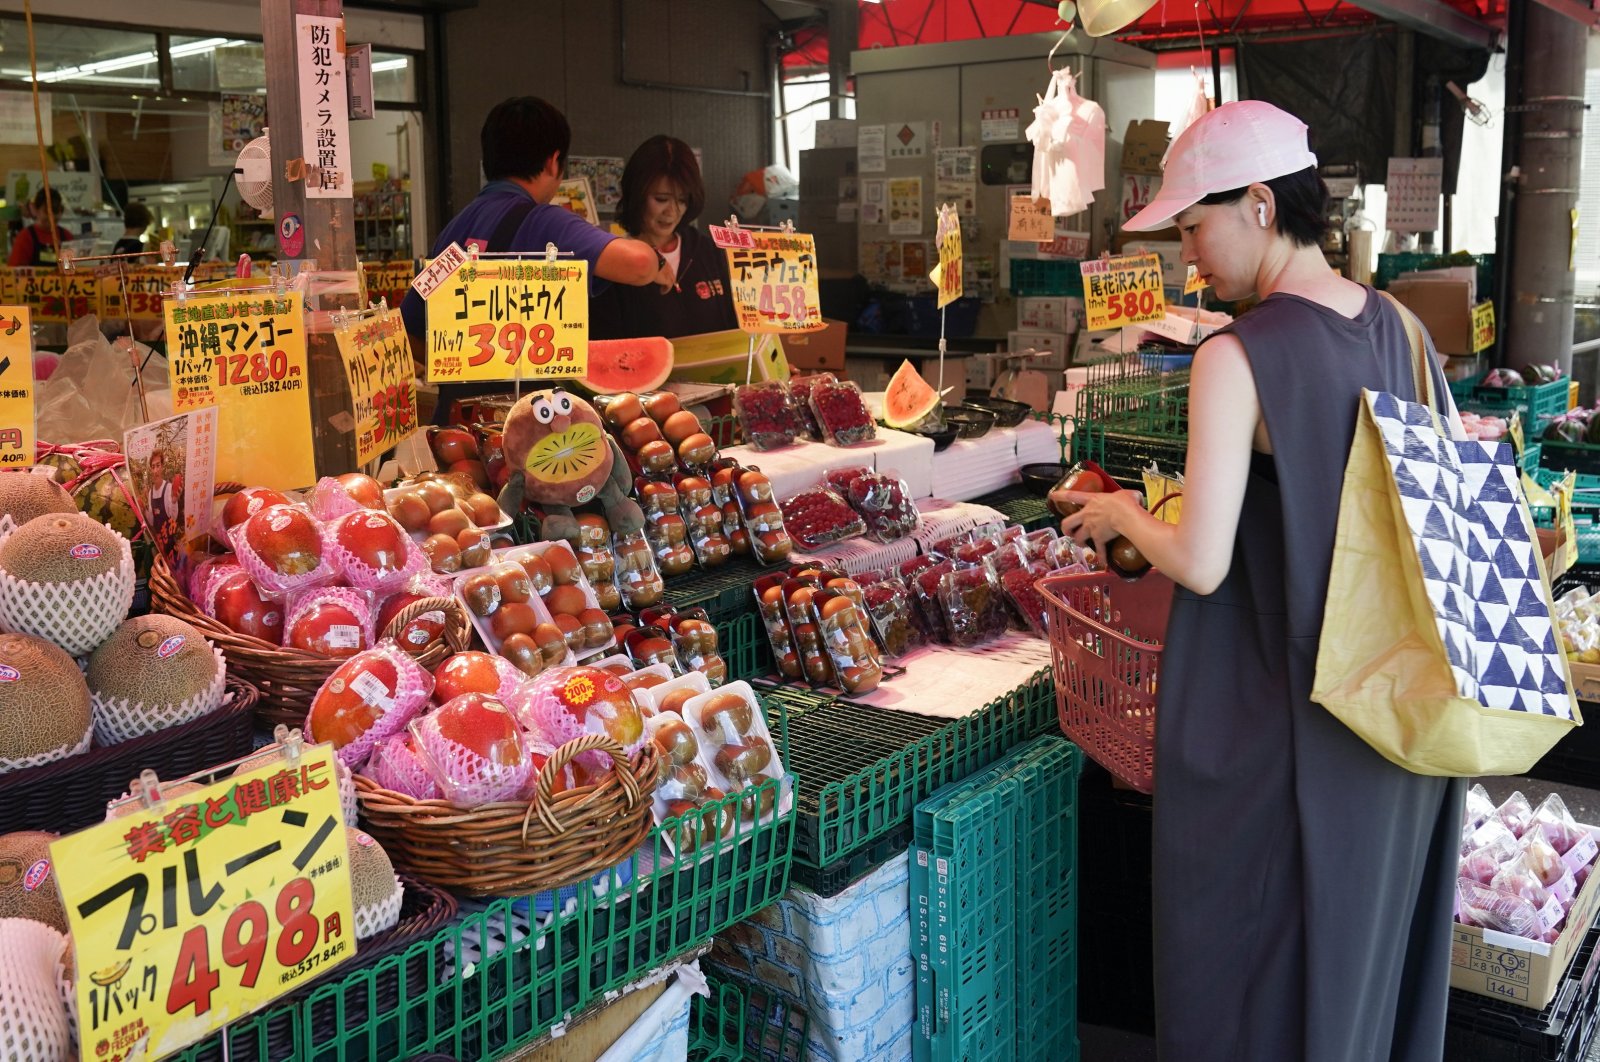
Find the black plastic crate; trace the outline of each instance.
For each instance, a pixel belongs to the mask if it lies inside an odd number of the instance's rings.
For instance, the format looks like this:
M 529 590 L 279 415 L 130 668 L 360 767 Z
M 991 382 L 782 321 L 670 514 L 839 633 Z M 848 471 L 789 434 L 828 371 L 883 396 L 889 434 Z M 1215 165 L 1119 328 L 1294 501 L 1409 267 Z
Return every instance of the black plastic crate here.
M 1451 989 L 1446 1034 L 1445 1058 L 1451 1062 L 1582 1062 L 1594 1037 L 1600 1012 L 1600 963 L 1596 961 L 1600 930 L 1591 927 L 1551 1005 L 1540 1011 L 1457 989 Z
M 1148 1035 L 1154 1032 L 1153 884 L 1151 851 L 1153 830 L 1152 797 L 1114 785 L 1111 775 L 1096 763 L 1085 760 L 1079 783 L 1079 995 L 1079 1021 Z
M 792 864 L 790 880 L 792 884 L 803 886 L 822 897 L 832 897 L 908 848 L 913 838 L 913 825 L 908 822 L 893 831 L 821 868 L 799 863 Z
M 1009 521 L 1021 525 L 1027 532 L 1046 527 L 1055 528 L 1059 523 L 1059 518 L 1048 507 L 1045 497 L 1036 494 L 1020 486 L 1013 486 L 972 499 L 974 504 L 986 505 L 1004 514 Z

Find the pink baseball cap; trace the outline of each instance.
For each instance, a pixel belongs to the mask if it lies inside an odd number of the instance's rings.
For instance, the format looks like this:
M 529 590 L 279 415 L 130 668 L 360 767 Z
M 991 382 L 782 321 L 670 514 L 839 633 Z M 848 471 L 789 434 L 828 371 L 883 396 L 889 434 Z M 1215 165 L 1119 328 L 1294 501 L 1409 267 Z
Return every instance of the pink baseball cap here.
M 1317 166 L 1316 156 L 1308 149 L 1307 126 L 1296 117 L 1266 102 L 1240 101 L 1221 105 L 1203 116 L 1182 133 L 1172 147 L 1165 164 L 1162 185 L 1155 199 L 1121 226 L 1131 231 L 1148 231 L 1164 227 L 1176 215 L 1210 194 L 1236 189 Z

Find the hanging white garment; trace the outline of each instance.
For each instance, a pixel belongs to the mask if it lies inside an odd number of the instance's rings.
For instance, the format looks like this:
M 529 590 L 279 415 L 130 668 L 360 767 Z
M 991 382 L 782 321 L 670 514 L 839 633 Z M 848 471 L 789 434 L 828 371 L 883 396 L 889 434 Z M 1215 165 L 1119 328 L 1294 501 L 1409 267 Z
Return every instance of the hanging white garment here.
M 1050 200 L 1052 215 L 1065 216 L 1078 213 L 1090 205 L 1094 192 L 1105 188 L 1105 115 L 1100 105 L 1077 94 L 1075 78 L 1070 69 L 1063 68 L 1053 72 L 1050 84 L 1035 110 L 1035 117 L 1025 133 L 1035 149 L 1032 177 L 1032 195 Z
M 1191 74 L 1193 78 L 1193 87 L 1188 107 L 1180 119 L 1169 128 L 1170 141 L 1162 160 L 1163 169 L 1174 145 L 1185 130 L 1211 110 L 1213 103 L 1208 93 L 1205 79 L 1196 68 L 1191 67 Z

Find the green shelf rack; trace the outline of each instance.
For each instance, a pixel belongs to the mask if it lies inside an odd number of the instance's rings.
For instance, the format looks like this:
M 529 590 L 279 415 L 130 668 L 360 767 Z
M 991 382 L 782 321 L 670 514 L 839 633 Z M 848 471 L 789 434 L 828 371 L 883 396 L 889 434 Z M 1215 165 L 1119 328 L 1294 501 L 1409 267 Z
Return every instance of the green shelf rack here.
M 703 964 L 710 993 L 709 998 L 695 997 L 691 1007 L 689 1062 L 801 1062 L 806 1052 L 807 1014 L 762 984 L 746 980 L 718 966 Z

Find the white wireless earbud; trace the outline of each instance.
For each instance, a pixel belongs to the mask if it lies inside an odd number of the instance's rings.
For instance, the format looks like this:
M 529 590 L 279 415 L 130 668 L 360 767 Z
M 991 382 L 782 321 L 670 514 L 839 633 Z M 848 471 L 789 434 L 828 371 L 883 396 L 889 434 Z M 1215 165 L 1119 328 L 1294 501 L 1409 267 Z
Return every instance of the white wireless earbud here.
M 1267 209 L 1265 203 L 1258 203 L 1257 208 L 1257 212 L 1260 226 L 1264 228 L 1268 226 Z

